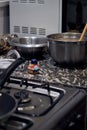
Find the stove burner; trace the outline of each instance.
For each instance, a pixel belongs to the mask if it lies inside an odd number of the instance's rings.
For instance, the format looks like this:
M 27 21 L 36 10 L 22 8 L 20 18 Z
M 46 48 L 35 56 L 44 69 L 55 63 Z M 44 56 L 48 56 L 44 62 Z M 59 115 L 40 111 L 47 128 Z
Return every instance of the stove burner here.
M 20 100 L 20 104 L 28 103 L 32 100 L 31 99 L 29 96 L 29 92 L 25 91 L 27 90 L 22 90 L 20 91 L 19 91 L 15 93 L 14 92 L 14 96 L 17 97 L 15 98 Z
M 60 89 L 55 88 L 57 87 L 52 86 L 47 82 L 39 83 L 41 82 L 32 81 L 28 80 L 26 81 L 28 82 L 24 82 L 25 80 L 25 78 L 20 78 L 10 77 L 9 82 L 7 87 L 2 90 L 6 92 L 9 88 L 13 88 L 9 90 L 11 91 L 10 92 L 9 94 L 15 97 L 18 103 L 17 109 L 16 110 L 16 114 L 20 114 L 29 116 L 34 117 L 40 116 L 45 114 L 54 107 L 54 106 L 62 97 L 63 96 L 64 96 L 65 91 L 64 91 Z M 21 80 L 23 81 L 22 84 L 21 88 L 20 85 Z M 25 88 L 26 84 L 27 83 L 27 88 L 26 86 Z
M 44 94 L 42 94 L 35 92 L 29 92 L 30 98 L 31 98 L 31 102 L 24 104 L 19 104 L 18 109 L 17 107 L 17 112 L 23 114 L 24 112 L 25 115 L 28 114 L 31 116 L 39 116 L 43 114 L 48 110 L 50 109 L 48 108 L 50 108 L 52 104 L 51 105 L 51 100 L 49 96 Z

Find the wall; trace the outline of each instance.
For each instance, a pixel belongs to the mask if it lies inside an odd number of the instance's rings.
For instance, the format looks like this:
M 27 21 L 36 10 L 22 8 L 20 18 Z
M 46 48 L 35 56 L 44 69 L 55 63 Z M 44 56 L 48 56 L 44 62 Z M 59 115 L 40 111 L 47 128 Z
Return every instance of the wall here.
M 9 33 L 9 2 L 5 0 L 1 1 L 3 0 L 0 0 L 0 34 L 5 34 Z

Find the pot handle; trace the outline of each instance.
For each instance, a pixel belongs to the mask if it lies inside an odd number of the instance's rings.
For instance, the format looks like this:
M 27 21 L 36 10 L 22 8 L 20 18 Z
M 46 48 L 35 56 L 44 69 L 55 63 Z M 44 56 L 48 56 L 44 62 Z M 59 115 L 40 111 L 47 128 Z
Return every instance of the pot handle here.
M 5 56 L 10 57 L 16 58 L 14 57 L 19 58 L 21 57 L 19 53 L 16 49 L 11 49 L 7 54 L 7 55 Z
M 3 87 L 3 86 L 11 74 L 16 68 L 16 67 L 25 61 L 25 59 L 21 57 L 22 58 L 19 58 L 16 60 L 6 69 L 4 71 L 0 77 L 0 89 L 4 88 Z

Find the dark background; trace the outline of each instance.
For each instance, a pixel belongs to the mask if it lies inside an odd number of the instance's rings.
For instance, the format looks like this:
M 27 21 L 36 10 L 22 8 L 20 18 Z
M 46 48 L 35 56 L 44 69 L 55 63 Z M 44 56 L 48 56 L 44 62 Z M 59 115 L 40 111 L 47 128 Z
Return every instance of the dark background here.
M 87 0 L 63 0 L 62 13 L 62 32 L 70 31 L 81 32 L 82 32 L 83 29 L 87 21 Z

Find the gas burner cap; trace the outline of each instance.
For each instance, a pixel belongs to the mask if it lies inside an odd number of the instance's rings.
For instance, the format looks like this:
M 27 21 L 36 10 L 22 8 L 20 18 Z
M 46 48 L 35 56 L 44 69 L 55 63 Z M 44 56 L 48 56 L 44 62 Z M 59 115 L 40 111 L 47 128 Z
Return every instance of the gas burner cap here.
M 20 100 L 20 104 L 22 104 L 27 103 L 31 101 L 31 98 L 29 96 L 29 92 L 25 90 L 22 90 L 17 92 L 13 95 L 17 98 L 15 99 L 19 99 Z

